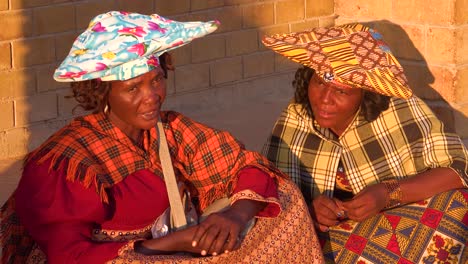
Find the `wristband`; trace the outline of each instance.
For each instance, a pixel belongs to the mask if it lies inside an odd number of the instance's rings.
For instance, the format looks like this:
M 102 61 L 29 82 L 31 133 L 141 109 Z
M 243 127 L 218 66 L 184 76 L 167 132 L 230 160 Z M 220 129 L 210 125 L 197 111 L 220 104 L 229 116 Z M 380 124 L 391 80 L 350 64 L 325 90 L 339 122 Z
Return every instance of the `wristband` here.
M 134 251 L 145 255 L 171 255 L 175 253 L 177 252 L 169 251 L 165 251 L 150 249 L 142 245 L 142 243 L 145 241 L 143 240 L 139 240 L 134 242 Z
M 400 186 L 399 181 L 395 179 L 391 179 L 393 180 L 386 180 L 382 182 L 384 185 L 387 191 L 389 199 L 385 207 L 387 209 L 393 208 L 398 206 L 401 204 L 402 200 L 402 194 Z

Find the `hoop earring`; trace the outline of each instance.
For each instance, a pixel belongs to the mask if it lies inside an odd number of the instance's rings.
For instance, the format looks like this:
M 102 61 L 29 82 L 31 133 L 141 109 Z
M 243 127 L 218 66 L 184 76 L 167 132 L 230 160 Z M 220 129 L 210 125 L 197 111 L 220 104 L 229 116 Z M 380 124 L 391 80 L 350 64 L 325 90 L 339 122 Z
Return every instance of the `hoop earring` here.
M 105 114 L 108 114 L 109 110 L 109 108 L 108 104 L 106 104 L 103 111 Z

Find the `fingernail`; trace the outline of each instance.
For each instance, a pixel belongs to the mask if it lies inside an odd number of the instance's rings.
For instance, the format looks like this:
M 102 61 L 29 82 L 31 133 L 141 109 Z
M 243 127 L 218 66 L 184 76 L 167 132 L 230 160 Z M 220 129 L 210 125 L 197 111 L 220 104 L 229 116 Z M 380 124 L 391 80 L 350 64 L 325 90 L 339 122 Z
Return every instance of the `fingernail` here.
M 196 247 L 197 245 L 197 241 L 192 241 L 192 247 Z
M 217 252 L 213 252 L 212 255 L 215 256 L 217 255 Z
M 227 250 L 225 250 L 224 253 L 229 253 L 229 251 Z
M 202 250 L 201 253 L 202 256 L 205 256 L 207 254 L 206 250 Z

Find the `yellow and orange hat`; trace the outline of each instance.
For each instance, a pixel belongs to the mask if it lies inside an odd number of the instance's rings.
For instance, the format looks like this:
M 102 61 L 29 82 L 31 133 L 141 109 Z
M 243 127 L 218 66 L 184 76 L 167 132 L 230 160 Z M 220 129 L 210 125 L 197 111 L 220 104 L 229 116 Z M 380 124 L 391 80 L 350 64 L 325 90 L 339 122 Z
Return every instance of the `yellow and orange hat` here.
M 358 23 L 326 28 L 322 27 L 300 32 L 285 34 L 278 34 L 264 37 L 262 41 L 265 46 L 286 57 L 293 61 L 300 63 L 315 70 L 324 81 L 334 81 L 355 88 L 360 88 L 385 95 L 398 97 L 406 99 L 412 96 L 413 92 L 410 88 L 402 67 L 382 39 L 382 35 L 373 29 Z

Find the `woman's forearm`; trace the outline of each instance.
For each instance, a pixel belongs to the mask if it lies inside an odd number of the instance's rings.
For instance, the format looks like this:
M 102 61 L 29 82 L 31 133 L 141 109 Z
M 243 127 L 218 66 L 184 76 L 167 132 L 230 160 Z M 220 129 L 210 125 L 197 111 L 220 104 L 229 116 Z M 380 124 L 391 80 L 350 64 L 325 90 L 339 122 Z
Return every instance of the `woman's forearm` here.
M 402 194 L 402 204 L 414 202 L 426 199 L 439 193 L 453 189 L 462 188 L 463 186 L 462 182 L 458 174 L 450 168 L 434 168 L 399 181 L 400 187 Z

